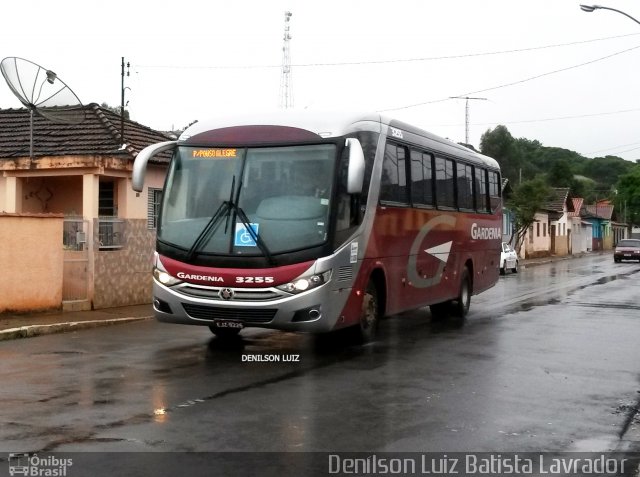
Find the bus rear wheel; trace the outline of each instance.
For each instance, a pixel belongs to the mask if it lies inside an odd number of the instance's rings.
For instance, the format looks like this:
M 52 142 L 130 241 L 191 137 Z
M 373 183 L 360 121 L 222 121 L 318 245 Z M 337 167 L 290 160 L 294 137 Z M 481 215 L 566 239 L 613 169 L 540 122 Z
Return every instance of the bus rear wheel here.
M 460 283 L 460 290 L 457 298 L 452 303 L 452 313 L 453 323 L 458 326 L 462 326 L 470 308 L 470 303 L 472 290 L 471 285 L 471 278 L 467 267 L 465 267 L 462 273 Z
M 356 340 L 361 344 L 369 343 L 375 339 L 377 333 L 379 322 L 379 312 L 377 295 L 377 291 L 375 286 L 371 281 L 365 290 L 359 322 L 355 327 Z

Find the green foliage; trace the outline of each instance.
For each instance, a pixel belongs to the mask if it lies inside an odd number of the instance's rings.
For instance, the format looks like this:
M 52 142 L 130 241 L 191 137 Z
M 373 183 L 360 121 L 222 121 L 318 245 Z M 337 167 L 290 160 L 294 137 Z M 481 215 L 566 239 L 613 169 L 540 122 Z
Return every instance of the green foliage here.
M 636 164 L 631 171 L 620 178 L 617 184 L 617 193 L 615 197 L 615 207 L 618 212 L 617 214 L 618 220 L 623 220 L 631 224 L 640 224 L 640 165 Z
M 534 221 L 536 212 L 540 210 L 550 199 L 553 191 L 542 176 L 537 177 L 523 182 L 514 187 L 513 192 L 507 203 L 507 207 L 514 213 L 515 217 L 514 237 L 510 241 L 515 244 L 516 250 L 519 249 L 527 229 Z
M 515 183 L 519 175 L 521 160 L 522 155 L 515 140 L 505 126 L 499 124 L 493 131 L 487 130 L 481 137 L 480 149 L 482 153 L 497 160 L 500 165 L 502 172 L 502 176 L 509 179 L 511 183 Z

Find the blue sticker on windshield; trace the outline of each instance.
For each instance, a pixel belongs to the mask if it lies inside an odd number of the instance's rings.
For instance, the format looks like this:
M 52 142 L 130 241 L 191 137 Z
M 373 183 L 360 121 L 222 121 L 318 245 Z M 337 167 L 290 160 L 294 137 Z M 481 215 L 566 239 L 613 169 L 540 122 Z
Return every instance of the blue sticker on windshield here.
M 246 224 L 240 223 L 236 223 L 235 231 L 235 235 L 234 246 L 250 246 L 254 247 L 258 245 L 252 236 L 252 235 L 245 225 Z M 255 223 L 249 223 L 250 226 L 254 233 L 256 237 L 258 236 L 259 224 Z

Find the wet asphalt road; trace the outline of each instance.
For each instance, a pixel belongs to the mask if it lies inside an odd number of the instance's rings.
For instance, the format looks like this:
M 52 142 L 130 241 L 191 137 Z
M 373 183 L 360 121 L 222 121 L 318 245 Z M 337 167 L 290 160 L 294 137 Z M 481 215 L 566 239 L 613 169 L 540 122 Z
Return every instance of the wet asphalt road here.
M 50 451 L 417 451 L 595 451 L 640 449 L 637 411 L 640 400 L 640 263 L 614 264 L 610 255 L 599 255 L 536 266 L 501 278 L 494 289 L 473 298 L 469 317 L 463 330 L 431 322 L 428 309 L 389 318 L 382 323 L 380 340 L 367 346 L 354 346 L 339 338 L 334 345 L 318 344 L 311 336 L 246 329 L 239 344 L 222 344 L 206 328 L 164 324 L 150 321 L 0 343 L 0 452 Z M 247 362 L 248 357 L 298 357 L 300 362 Z

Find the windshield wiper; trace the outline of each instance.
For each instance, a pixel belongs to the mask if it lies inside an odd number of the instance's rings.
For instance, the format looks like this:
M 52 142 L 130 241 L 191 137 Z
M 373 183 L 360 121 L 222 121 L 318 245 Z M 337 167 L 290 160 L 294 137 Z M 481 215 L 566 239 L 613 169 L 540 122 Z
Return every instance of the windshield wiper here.
M 203 229 L 196 238 L 188 252 L 186 257 L 187 261 L 191 260 L 203 245 L 206 241 L 212 230 L 213 230 L 223 217 L 227 216 L 232 208 L 230 201 L 223 201 Z

